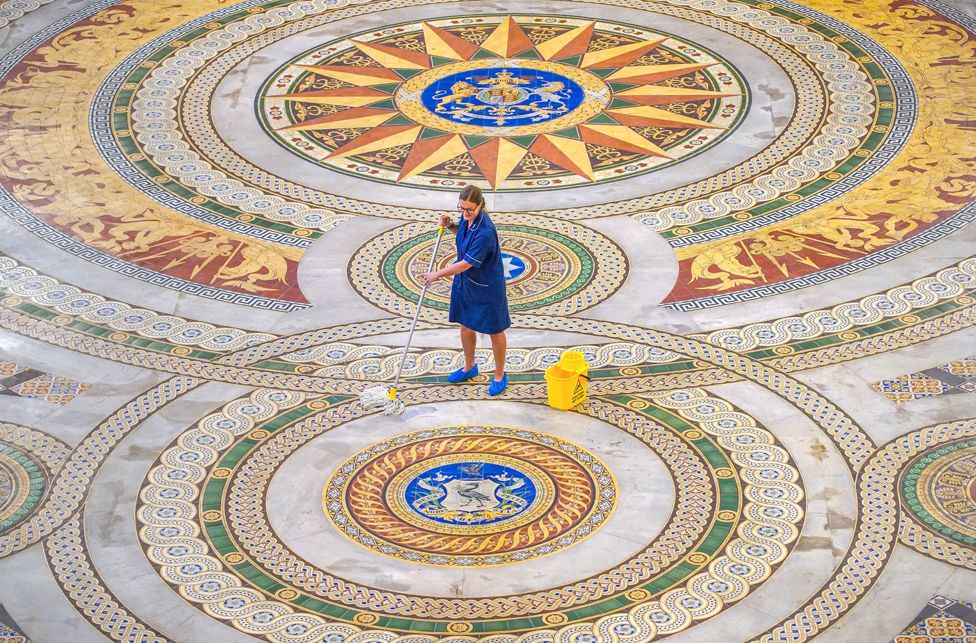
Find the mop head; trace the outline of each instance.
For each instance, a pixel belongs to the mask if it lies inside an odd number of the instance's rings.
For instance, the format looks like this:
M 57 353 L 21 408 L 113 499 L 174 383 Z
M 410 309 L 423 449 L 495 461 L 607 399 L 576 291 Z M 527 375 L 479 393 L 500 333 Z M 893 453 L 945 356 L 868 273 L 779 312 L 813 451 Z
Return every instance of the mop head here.
M 360 393 L 360 401 L 363 407 L 368 410 L 382 410 L 383 415 L 401 415 L 405 408 L 403 403 L 395 397 L 395 389 L 389 389 L 384 386 L 377 386 L 365 390 Z

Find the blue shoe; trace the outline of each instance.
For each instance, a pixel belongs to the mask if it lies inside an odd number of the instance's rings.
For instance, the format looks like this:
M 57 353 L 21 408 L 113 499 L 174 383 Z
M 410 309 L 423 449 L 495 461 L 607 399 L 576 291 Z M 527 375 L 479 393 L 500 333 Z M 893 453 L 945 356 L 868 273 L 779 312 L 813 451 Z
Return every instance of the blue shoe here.
M 476 376 L 479 374 L 478 366 L 476 363 L 470 370 L 466 371 L 462 368 L 459 369 L 448 375 L 448 381 L 452 383 L 458 383 L 463 382 Z
M 502 393 L 507 387 L 508 382 L 507 379 L 507 373 L 503 375 L 501 380 L 497 381 L 493 379 L 492 380 L 489 387 L 489 395 L 496 396 Z

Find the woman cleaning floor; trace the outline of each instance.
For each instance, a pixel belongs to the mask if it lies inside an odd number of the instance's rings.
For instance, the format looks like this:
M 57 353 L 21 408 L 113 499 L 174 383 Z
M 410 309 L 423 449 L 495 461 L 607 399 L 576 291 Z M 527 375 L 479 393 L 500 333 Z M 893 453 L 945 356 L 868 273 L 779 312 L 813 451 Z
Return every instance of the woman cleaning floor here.
M 489 391 L 490 395 L 499 395 L 507 386 L 507 376 L 504 371 L 506 348 L 505 330 L 512 324 L 509 315 L 502 258 L 497 232 L 486 210 L 483 194 L 477 186 L 467 186 L 461 192 L 457 208 L 461 215 L 460 223 L 454 224 L 449 215 L 440 216 L 440 224 L 456 233 L 457 259 L 451 266 L 423 275 L 427 285 L 442 277 L 453 276 L 450 306 L 449 321 L 460 324 L 460 338 L 465 360 L 464 366 L 448 376 L 450 382 L 459 383 L 478 375 L 475 353 L 477 333 L 488 334 L 491 339 L 495 368 Z

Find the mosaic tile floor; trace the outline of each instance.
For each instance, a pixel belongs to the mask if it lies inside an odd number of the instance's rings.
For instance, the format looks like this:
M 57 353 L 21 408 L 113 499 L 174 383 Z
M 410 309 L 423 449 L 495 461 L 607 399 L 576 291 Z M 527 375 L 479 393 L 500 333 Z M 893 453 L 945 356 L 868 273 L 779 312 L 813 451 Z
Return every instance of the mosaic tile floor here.
M 976 610 L 971 603 L 960 602 L 936 595 L 926 606 L 916 619 L 914 624 L 894 639 L 893 643 L 928 643 L 932 641 L 940 641 L 956 643 L 964 643 L 976 639 Z
M 748 0 L 576 1 L 261 0 L 0 0 L 0 424 L 0 640 L 546 643 L 749 641 L 970 641 L 976 597 L 976 397 L 973 393 L 976 295 L 976 8 L 965 0 Z M 453 243 L 435 247 L 436 223 L 466 184 L 484 188 L 500 242 L 511 315 L 505 394 L 489 397 L 486 374 L 455 386 L 446 376 L 464 365 L 455 327 L 448 323 L 449 285 L 435 281 L 420 311 L 421 272 L 453 262 Z M 589 365 L 588 399 L 570 412 L 549 408 L 544 373 L 568 348 L 582 352 Z M 415 312 L 419 322 L 400 380 L 404 415 L 384 416 L 359 402 L 362 390 L 393 380 Z M 484 336 L 475 350 L 483 374 L 494 365 Z

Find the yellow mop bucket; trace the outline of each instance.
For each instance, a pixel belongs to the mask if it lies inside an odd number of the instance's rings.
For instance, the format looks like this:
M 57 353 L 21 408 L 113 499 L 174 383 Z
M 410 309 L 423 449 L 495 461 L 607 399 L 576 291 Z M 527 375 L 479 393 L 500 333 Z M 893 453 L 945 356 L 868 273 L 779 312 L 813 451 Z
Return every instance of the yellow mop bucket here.
M 583 354 L 578 351 L 564 351 L 558 362 L 546 369 L 545 374 L 548 396 L 548 405 L 561 410 L 569 410 L 585 401 L 587 392 L 588 372 L 588 365 L 585 361 Z

